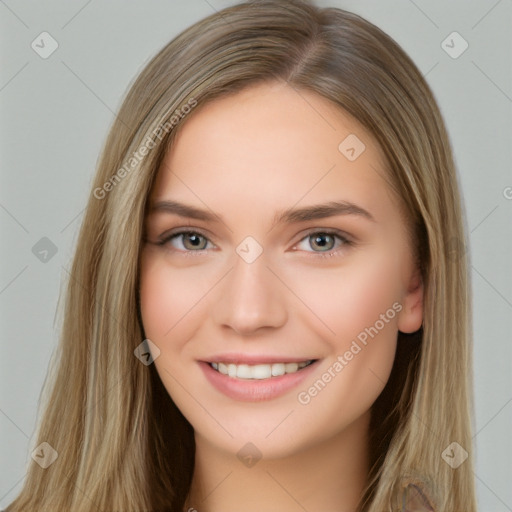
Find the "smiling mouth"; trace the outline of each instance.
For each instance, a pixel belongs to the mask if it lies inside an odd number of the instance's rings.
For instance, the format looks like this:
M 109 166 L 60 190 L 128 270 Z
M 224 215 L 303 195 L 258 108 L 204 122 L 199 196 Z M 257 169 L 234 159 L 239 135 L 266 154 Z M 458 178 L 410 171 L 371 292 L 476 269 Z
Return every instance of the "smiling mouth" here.
M 262 380 L 281 376 L 287 374 L 296 373 L 315 362 L 317 360 L 307 360 L 302 362 L 284 363 L 260 364 L 253 365 L 216 362 L 209 363 L 210 367 L 218 372 L 229 377 L 246 380 Z

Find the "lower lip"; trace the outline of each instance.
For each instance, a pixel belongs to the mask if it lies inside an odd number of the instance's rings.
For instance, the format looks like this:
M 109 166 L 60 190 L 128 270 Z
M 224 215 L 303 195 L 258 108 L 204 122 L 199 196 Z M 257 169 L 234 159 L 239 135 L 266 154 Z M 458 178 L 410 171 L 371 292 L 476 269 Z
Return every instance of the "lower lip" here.
M 284 394 L 300 384 L 313 372 L 318 361 L 315 362 L 296 372 L 266 379 L 255 379 L 247 380 L 230 377 L 215 370 L 207 362 L 199 362 L 200 366 L 209 382 L 219 391 L 230 398 L 235 400 L 253 402 L 269 400 L 276 398 Z

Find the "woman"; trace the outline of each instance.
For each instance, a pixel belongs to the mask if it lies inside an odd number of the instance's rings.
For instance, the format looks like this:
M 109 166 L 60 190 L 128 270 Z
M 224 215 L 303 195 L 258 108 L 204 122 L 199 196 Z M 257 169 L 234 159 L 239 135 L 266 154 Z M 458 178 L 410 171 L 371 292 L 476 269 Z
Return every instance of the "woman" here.
M 338 9 L 319 9 L 308 3 L 263 0 L 230 7 L 200 22 L 176 37 L 147 65 L 129 91 L 106 142 L 83 223 L 69 283 L 58 361 L 39 431 L 36 454 L 51 463 L 31 465 L 22 493 L 7 510 L 211 511 L 258 510 L 476 511 L 472 475 L 470 417 L 470 293 L 464 252 L 452 250 L 465 241 L 460 196 L 448 139 L 437 105 L 420 72 L 394 41 L 364 19 Z

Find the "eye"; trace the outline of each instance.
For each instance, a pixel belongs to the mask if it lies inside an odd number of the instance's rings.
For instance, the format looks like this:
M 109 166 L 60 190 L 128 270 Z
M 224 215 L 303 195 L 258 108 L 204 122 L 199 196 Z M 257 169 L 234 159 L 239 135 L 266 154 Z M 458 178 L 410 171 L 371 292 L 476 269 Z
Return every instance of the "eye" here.
M 208 239 L 200 233 L 193 231 L 182 231 L 180 232 L 175 232 L 164 238 L 157 243 L 160 245 L 170 245 L 175 249 L 182 251 L 201 251 L 210 248 L 209 244 L 213 245 Z
M 326 256 L 333 255 L 346 246 L 352 245 L 351 241 L 340 233 L 329 231 L 317 231 L 309 234 L 293 247 L 293 250 L 299 250 Z M 175 250 L 187 253 L 204 251 L 215 247 L 213 243 L 204 235 L 196 231 L 186 230 L 172 232 L 166 236 L 165 233 L 157 243 L 157 245 L 164 246 L 170 245 Z
M 325 231 L 318 231 L 309 234 L 300 241 L 294 248 L 296 250 L 303 250 L 309 252 L 325 253 L 334 252 L 342 246 L 351 244 L 351 242 L 345 237 L 337 233 Z

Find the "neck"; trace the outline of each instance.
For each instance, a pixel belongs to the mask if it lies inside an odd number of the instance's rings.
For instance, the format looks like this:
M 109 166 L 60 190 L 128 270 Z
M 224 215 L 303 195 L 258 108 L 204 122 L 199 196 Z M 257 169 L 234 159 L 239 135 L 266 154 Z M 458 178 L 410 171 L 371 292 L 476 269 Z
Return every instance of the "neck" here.
M 355 512 L 364 489 L 369 469 L 368 450 L 368 430 L 370 415 L 369 411 L 335 436 L 316 443 L 288 457 L 279 459 L 261 459 L 251 467 L 244 466 L 234 454 L 222 452 L 196 433 L 196 456 L 193 478 L 185 510 L 201 512 L 258 512 L 264 511 L 299 512 L 318 510 L 335 510 L 339 512 Z

